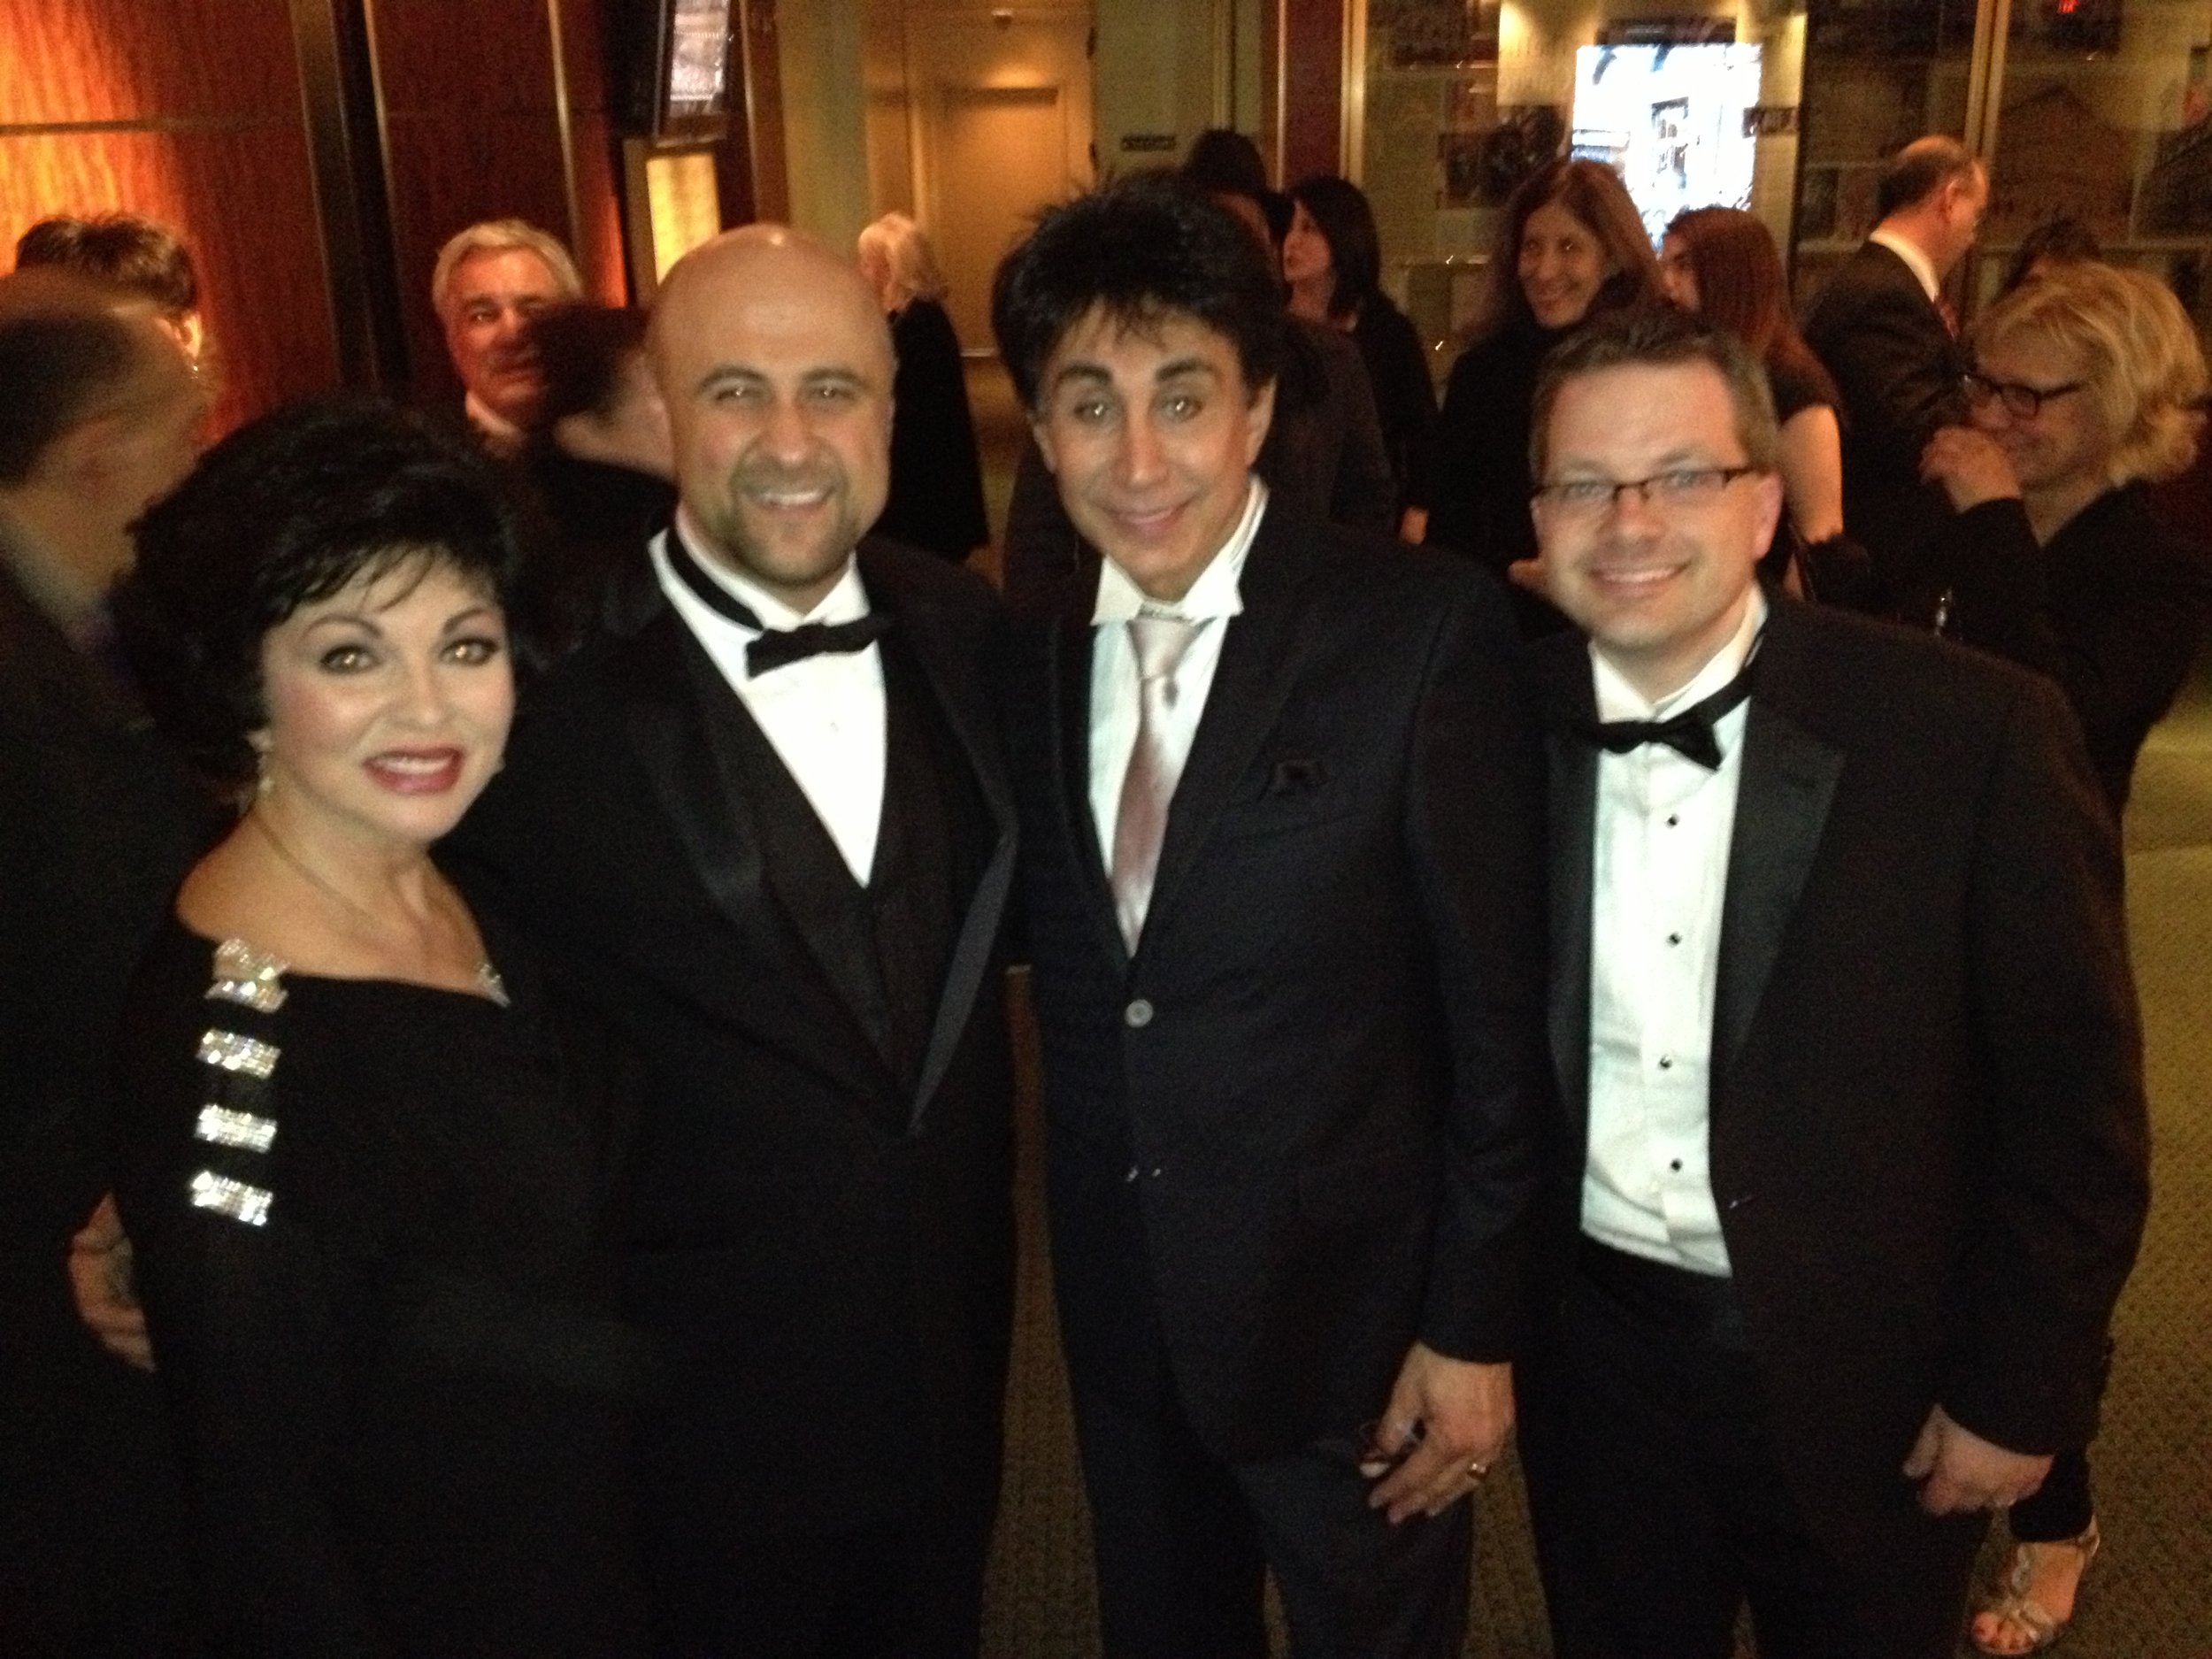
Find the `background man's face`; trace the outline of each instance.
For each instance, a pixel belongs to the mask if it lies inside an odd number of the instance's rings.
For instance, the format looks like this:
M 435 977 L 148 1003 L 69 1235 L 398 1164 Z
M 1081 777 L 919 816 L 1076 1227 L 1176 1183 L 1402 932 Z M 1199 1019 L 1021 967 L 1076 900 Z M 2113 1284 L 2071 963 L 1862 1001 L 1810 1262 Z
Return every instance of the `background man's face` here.
M 1548 495 L 1536 498 L 1534 515 L 1547 592 L 1645 696 L 1656 701 L 1686 685 L 1740 626 L 1757 560 L 1771 539 L 1780 510 L 1781 486 L 1771 473 L 1737 478 L 1706 503 L 1663 504 L 1630 491 L 1594 510 L 1569 508 Z M 1630 365 L 1577 375 L 1561 386 L 1549 414 L 1544 485 L 1578 480 L 1618 483 L 1678 471 L 1745 465 L 1726 381 L 1714 366 L 1698 362 L 1670 365 Z
M 814 249 L 789 246 L 726 251 L 690 274 L 655 334 L 655 366 L 672 422 L 679 490 L 689 515 L 728 563 L 805 612 L 833 586 L 856 542 L 882 511 L 888 492 L 893 358 L 881 310 L 855 270 Z
M 514 425 L 527 424 L 543 391 L 537 362 L 526 342 L 526 326 L 531 315 L 563 298 L 557 277 L 541 257 L 528 250 L 515 249 L 476 254 L 460 262 L 452 273 L 442 320 L 451 362 L 466 388 L 483 404 Z
M 1069 516 L 1080 533 L 1152 597 L 1171 601 L 1185 595 L 1234 530 L 1247 502 L 1248 475 L 1271 419 L 1274 388 L 1248 388 L 1233 341 L 1187 313 L 1171 312 L 1133 328 L 1096 310 L 1066 331 L 1045 365 L 1032 426 Z

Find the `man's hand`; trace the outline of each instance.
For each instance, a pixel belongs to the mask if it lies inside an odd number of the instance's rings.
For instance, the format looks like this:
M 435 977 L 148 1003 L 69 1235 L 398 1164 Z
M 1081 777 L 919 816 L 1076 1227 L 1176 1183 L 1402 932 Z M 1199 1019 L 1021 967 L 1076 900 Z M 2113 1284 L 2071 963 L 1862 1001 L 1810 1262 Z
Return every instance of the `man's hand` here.
M 111 1195 L 104 1195 L 81 1230 L 72 1237 L 67 1269 L 78 1316 L 110 1352 L 141 1370 L 154 1371 L 154 1361 L 143 1312 L 134 1294 L 132 1248 Z
M 1932 435 L 1921 456 L 1920 472 L 1922 479 L 1943 487 L 1955 511 L 1962 512 L 1991 500 L 2020 497 L 2023 489 L 2010 459 L 1992 438 L 1976 428 L 1954 426 L 1939 428 Z
M 1939 1405 L 1932 1408 L 1902 1469 L 1906 1478 L 1921 1482 L 1919 1502 L 1924 1511 L 1937 1516 L 2005 1507 L 2031 1496 L 2041 1485 L 2053 1461 L 2051 1456 L 2013 1453 L 1959 1426 Z
M 1540 597 L 1549 599 L 1549 590 L 1546 570 L 1540 557 L 1514 561 L 1508 566 L 1507 575 L 1513 584 Z
M 1368 1499 L 1371 1508 L 1386 1509 L 1391 1524 L 1400 1524 L 1418 1513 L 1434 1517 L 1472 1491 L 1502 1454 L 1514 1417 L 1510 1365 L 1456 1361 L 1417 1342 L 1410 1348 L 1395 1382 L 1377 1436 L 1378 1450 L 1393 1457 L 1403 1451 L 1404 1457 L 1379 1479 Z

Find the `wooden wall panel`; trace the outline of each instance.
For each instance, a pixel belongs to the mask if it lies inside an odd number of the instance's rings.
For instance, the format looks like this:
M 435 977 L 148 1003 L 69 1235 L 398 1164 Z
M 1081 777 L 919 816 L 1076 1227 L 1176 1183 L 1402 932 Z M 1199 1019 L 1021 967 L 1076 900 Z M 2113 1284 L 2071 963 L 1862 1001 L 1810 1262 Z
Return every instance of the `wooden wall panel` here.
M 0 0 L 0 126 L 288 113 L 298 119 L 299 91 L 286 0 Z
M 1280 181 L 1286 186 L 1314 173 L 1341 173 L 1344 170 L 1341 152 L 1345 10 L 1344 0 L 1281 0 L 1283 43 Z
M 215 423 L 220 431 L 289 398 L 334 384 L 337 366 L 288 10 L 277 0 L 0 0 L 0 236 L 8 250 L 28 224 L 58 212 L 141 211 L 176 227 L 194 250 L 208 330 L 223 376 Z

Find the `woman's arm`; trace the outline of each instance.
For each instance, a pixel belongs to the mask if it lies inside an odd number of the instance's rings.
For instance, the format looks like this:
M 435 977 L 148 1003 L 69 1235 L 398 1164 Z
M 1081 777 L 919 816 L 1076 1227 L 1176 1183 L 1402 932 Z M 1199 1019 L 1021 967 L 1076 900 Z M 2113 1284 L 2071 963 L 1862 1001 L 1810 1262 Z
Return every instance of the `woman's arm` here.
M 1787 513 L 1801 539 L 1808 544 L 1826 541 L 1844 532 L 1839 427 L 1833 408 L 1817 403 L 1804 407 L 1780 426 L 1780 462 Z

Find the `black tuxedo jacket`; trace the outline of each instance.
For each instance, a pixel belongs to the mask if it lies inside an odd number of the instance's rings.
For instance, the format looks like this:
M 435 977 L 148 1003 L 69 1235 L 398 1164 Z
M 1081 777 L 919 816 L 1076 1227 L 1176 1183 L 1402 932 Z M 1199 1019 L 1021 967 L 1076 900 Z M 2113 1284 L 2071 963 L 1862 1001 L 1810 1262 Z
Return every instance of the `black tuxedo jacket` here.
M 872 540 L 858 553 L 863 582 L 918 663 L 988 812 L 995 840 L 959 933 L 917 1087 L 902 1092 L 859 1013 L 865 994 L 812 919 L 796 876 L 766 857 L 726 720 L 742 706 L 640 563 L 600 634 L 532 688 L 499 776 L 450 843 L 464 873 L 485 883 L 636 1045 L 649 1079 L 624 1232 L 628 1307 L 668 1361 L 663 1399 L 647 1414 L 643 1499 L 652 1523 L 707 1539 L 899 1524 L 926 1495 L 990 1510 L 1011 1304 L 1010 1070 L 1002 992 L 1001 926 L 1014 865 L 1014 822 L 988 680 L 1000 623 L 995 602 L 980 579 L 934 557 Z
M 1010 706 L 1044 1066 L 1053 1249 L 1062 1327 L 1074 1383 L 1145 1408 L 1172 1390 L 1215 1455 L 1239 1461 L 1353 1434 L 1382 1409 L 1399 1363 L 1416 1338 L 1455 1357 L 1506 1359 L 1524 1310 L 1524 1225 L 1539 1177 L 1530 1091 L 1541 1081 L 1540 746 L 1515 675 L 1512 631 L 1495 587 L 1465 565 L 1297 518 L 1277 503 L 1263 518 L 1192 750 L 1172 801 L 1148 924 L 1133 959 L 1118 932 L 1088 797 L 1092 626 L 1067 620 L 1037 625 L 1017 657 Z
M 2106 1324 L 2133 1257 L 2147 1205 L 2146 1131 L 2136 1013 L 2124 935 L 2117 841 L 2066 710 L 2053 687 L 2019 670 L 1889 626 L 1777 600 L 1754 670 L 1719 945 L 1709 1126 L 1713 1194 L 1786 1467 L 1805 1510 L 1847 1551 L 1877 1547 L 1854 1530 L 1898 1503 L 1901 1465 L 1932 1404 L 2001 1447 L 2039 1453 L 2085 1444 L 2094 1427 Z M 1562 1116 L 1549 1214 L 1554 1261 L 1571 1260 L 1586 1143 L 1595 749 L 1561 728 L 1550 738 L 1553 882 L 1551 1040 Z M 1548 708 L 1571 717 L 1593 711 L 1592 665 L 1579 635 L 1544 642 L 1536 664 Z
M 1909 266 L 1890 249 L 1869 241 L 1834 271 L 1815 296 L 1802 320 L 1804 337 L 1837 383 L 1842 400 L 1845 530 L 1872 556 L 1878 603 L 1891 610 L 1903 603 L 1918 583 L 1927 544 L 1951 516 L 1941 488 L 1919 481 L 1919 457 L 1933 431 L 1967 419 L 1960 379 L 1967 365 L 1963 352 Z

